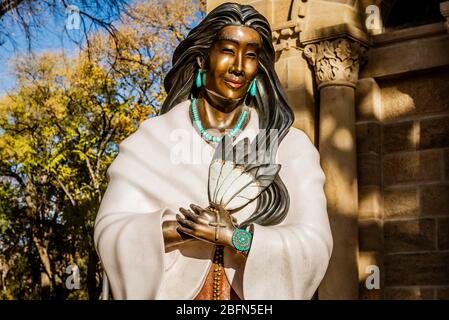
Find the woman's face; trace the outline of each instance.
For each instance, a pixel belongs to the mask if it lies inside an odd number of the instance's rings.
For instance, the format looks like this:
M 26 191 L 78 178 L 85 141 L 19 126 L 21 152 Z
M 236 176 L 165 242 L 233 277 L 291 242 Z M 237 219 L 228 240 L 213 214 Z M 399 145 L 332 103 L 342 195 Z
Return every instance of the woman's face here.
M 219 94 L 227 99 L 240 99 L 245 95 L 251 82 L 256 75 L 258 70 L 258 65 L 259 51 L 262 45 L 260 36 L 258 32 L 252 28 L 241 26 L 226 26 L 218 33 L 218 39 L 211 48 L 209 59 L 207 63 L 206 88 Z

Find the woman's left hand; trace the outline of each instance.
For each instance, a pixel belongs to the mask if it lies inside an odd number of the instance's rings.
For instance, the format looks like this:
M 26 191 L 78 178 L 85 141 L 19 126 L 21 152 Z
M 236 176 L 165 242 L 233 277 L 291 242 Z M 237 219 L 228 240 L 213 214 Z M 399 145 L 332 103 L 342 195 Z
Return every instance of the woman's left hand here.
M 203 208 L 194 204 L 190 205 L 191 210 L 187 210 L 183 208 L 180 208 L 180 212 L 185 216 L 181 217 L 179 214 L 175 215 L 179 225 L 177 229 L 178 231 L 194 237 L 198 239 L 219 245 L 223 245 L 232 247 L 232 236 L 236 228 L 235 223 L 235 219 L 230 215 L 228 211 L 221 207 L 211 208 Z

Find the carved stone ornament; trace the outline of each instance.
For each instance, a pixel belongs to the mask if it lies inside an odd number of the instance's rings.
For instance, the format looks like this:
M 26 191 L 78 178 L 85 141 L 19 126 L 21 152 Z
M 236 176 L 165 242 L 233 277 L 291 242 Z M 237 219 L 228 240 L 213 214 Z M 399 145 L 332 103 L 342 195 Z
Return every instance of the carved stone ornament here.
M 276 52 L 280 52 L 284 50 L 289 50 L 293 48 L 298 49 L 299 33 L 303 30 L 305 18 L 307 10 L 308 0 L 293 0 L 291 3 L 291 10 L 287 21 L 283 22 L 277 24 L 272 27 L 272 34 L 273 44 Z
M 304 53 L 308 61 L 314 68 L 317 81 L 319 88 L 330 85 L 341 85 L 355 87 L 358 80 L 359 68 L 366 60 L 367 49 L 355 41 L 344 38 L 339 38 L 331 41 L 324 41 L 314 44 L 310 44 L 305 47 Z

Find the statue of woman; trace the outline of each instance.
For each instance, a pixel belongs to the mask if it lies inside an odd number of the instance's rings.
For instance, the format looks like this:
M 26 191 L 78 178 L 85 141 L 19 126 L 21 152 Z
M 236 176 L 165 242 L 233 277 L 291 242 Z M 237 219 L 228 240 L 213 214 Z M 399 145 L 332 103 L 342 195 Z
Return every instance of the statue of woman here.
M 144 121 L 136 132 L 120 143 L 118 156 L 107 170 L 109 182 L 95 222 L 95 243 L 110 284 L 113 299 L 311 299 L 325 274 L 332 250 L 332 242 L 323 187 L 325 180 L 318 151 L 304 132 L 291 126 L 294 117 L 274 68 L 275 60 L 271 29 L 267 20 L 251 6 L 226 2 L 208 14 L 177 47 L 173 56 L 173 66 L 163 83 L 168 94 L 159 116 Z M 261 130 L 275 130 L 278 134 L 277 160 L 281 169 L 274 174 L 272 181 L 255 200 L 236 210 L 229 210 L 223 206 L 209 206 L 208 182 L 213 154 L 224 135 L 230 137 L 234 145 L 246 138 L 253 142 Z

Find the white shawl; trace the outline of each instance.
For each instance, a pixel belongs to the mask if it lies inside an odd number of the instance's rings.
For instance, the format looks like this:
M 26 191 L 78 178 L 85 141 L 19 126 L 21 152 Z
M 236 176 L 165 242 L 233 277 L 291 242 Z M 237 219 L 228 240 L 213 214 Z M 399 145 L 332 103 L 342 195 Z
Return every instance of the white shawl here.
M 206 143 L 193 128 L 189 116 L 190 100 L 176 106 L 168 113 L 144 121 L 136 132 L 120 143 L 118 156 L 107 170 L 109 182 L 96 219 L 94 237 L 97 250 L 109 279 L 112 294 L 115 299 L 193 299 L 201 289 L 211 264 L 214 246 L 200 241 L 194 241 L 180 246 L 169 253 L 165 253 L 161 224 L 166 219 L 174 220 L 179 207 L 187 208 L 191 202 L 206 208 L 208 204 L 207 189 L 208 169 L 213 153 L 213 147 Z M 225 249 L 224 262 L 227 278 L 238 295 L 243 299 L 310 299 L 324 276 L 332 250 L 332 238 L 327 214 L 325 194 L 323 188 L 325 177 L 320 165 L 319 153 L 305 133 L 292 127 L 280 145 L 277 160 L 282 166 L 279 174 L 288 190 L 290 198 L 290 207 L 287 217 L 281 224 L 274 226 L 255 225 L 252 247 L 247 258 L 234 253 L 229 248 Z M 236 140 L 248 137 L 251 142 L 258 132 L 259 121 L 256 109 L 251 109 L 249 123 Z M 234 215 L 240 223 L 255 210 L 257 199 Z

